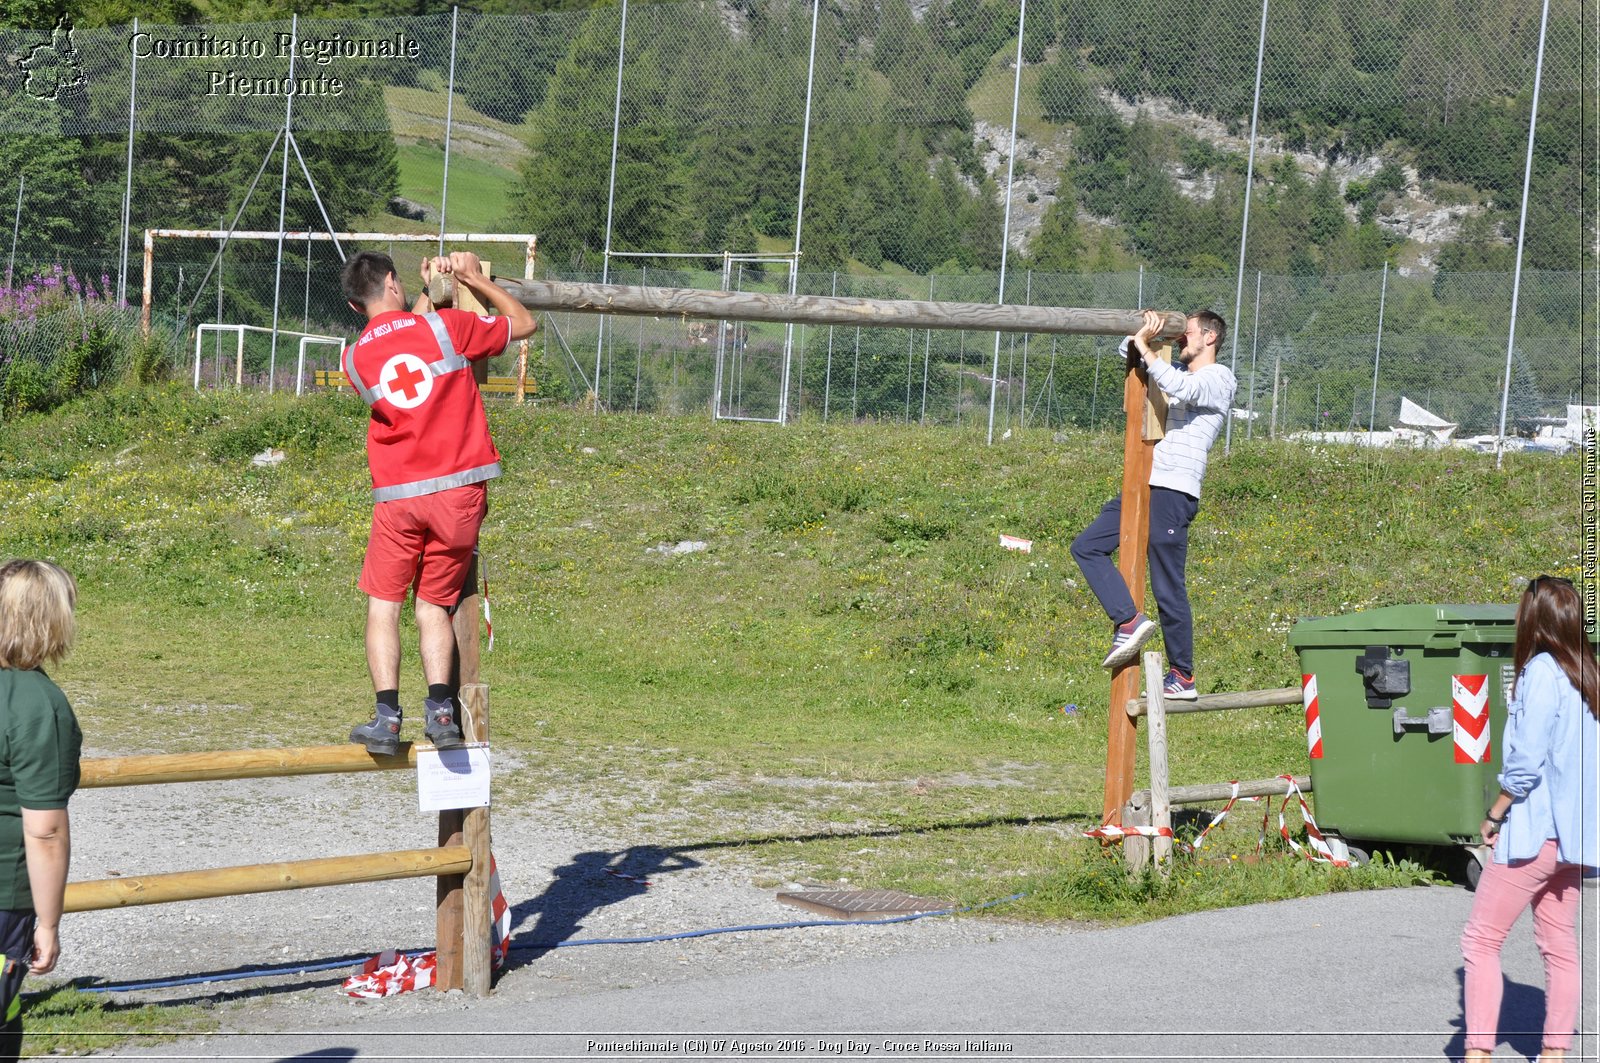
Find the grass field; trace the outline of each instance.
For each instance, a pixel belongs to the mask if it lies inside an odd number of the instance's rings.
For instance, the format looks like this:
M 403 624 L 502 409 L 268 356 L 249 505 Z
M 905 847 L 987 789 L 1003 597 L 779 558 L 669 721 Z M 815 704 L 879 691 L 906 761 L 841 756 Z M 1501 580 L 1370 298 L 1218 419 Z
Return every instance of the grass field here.
M 490 232 L 505 230 L 510 187 L 516 176 L 513 170 L 467 155 L 455 155 L 451 161 L 449 176 L 449 204 L 446 222 L 451 231 Z M 429 143 L 411 143 L 399 146 L 400 196 L 438 211 L 444 176 L 444 156 L 442 148 Z
M 990 448 L 978 432 L 868 424 L 771 426 L 578 413 L 494 403 L 490 416 L 510 474 L 495 485 L 484 541 L 498 644 L 485 660 L 498 745 L 521 751 L 528 768 L 496 779 L 501 803 L 523 801 L 550 780 L 594 780 L 613 829 L 653 812 L 639 842 L 721 845 L 759 869 L 937 894 L 968 903 L 1026 891 L 1010 912 L 1024 918 L 1142 918 L 1200 907 L 1427 877 L 1409 864 L 1336 872 L 1283 859 L 1243 867 L 1225 858 L 1255 843 L 1252 824 L 1219 839 L 1220 866 L 1197 860 L 1175 880 L 1128 879 L 1095 847 L 1072 838 L 1099 815 L 1108 683 L 1099 665 L 1108 629 L 1065 548 L 1119 482 L 1120 438 L 1107 434 L 1029 432 Z M 137 752 L 336 742 L 369 705 L 356 574 L 367 528 L 362 409 L 352 398 L 198 395 L 178 388 L 93 395 L 53 414 L 0 424 L 4 554 L 51 556 L 75 571 L 82 586 L 80 643 L 57 676 L 78 705 L 90 749 Z M 1480 454 L 1359 451 L 1253 441 L 1216 460 L 1190 550 L 1201 691 L 1270 688 L 1298 682 L 1287 633 L 1295 619 L 1408 601 L 1511 602 L 1520 576 L 1576 572 L 1578 459 L 1508 455 L 1503 472 Z M 1172 726 L 1174 783 L 1210 782 L 1306 770 L 1301 712 L 1294 707 L 1181 719 Z M 153 706 L 247 705 L 249 713 L 160 713 L 161 730 L 149 729 Z M 247 459 L 270 444 L 289 452 L 282 466 L 257 470 Z M 1001 531 L 1035 540 L 1029 556 L 998 548 Z M 668 557 L 652 547 L 703 540 L 705 551 Z M 776 836 L 764 827 L 778 811 L 799 829 Z M 418 699 L 416 663 L 408 658 L 404 695 Z

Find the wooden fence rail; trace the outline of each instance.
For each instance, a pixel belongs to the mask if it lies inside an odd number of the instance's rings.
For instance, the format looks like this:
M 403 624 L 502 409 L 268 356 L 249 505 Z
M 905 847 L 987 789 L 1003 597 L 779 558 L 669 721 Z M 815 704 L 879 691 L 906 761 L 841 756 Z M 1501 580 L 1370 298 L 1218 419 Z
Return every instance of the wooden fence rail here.
M 328 774 L 414 769 L 418 760 L 413 743 L 402 743 L 399 752 L 392 756 L 375 755 L 356 745 L 221 751 L 197 753 L 144 755 L 82 760 L 80 788 L 88 788 Z
M 1248 708 L 1301 704 L 1303 695 L 1300 687 L 1288 687 L 1267 690 L 1221 693 L 1199 696 L 1195 701 L 1164 701 L 1164 710 L 1166 714 L 1232 710 Z M 1133 698 L 1126 701 L 1126 712 L 1131 718 L 1147 715 L 1147 705 L 1145 699 Z
M 432 848 L 231 867 L 69 883 L 63 911 L 75 912 L 407 878 L 467 873 L 473 865 L 473 855 L 466 846 Z
M 487 808 L 440 813 L 440 847 L 73 882 L 67 885 L 64 911 L 75 912 L 407 878 L 433 877 L 439 880 L 437 911 L 438 955 L 435 983 L 440 989 L 462 988 L 474 996 L 487 996 L 491 978 L 490 832 Z M 81 761 L 81 787 L 104 787 L 397 770 L 417 767 L 417 746 L 405 742 L 394 756 L 378 756 L 351 745 L 98 758 Z M 461 722 L 467 742 L 488 741 L 487 687 L 474 681 L 461 683 Z

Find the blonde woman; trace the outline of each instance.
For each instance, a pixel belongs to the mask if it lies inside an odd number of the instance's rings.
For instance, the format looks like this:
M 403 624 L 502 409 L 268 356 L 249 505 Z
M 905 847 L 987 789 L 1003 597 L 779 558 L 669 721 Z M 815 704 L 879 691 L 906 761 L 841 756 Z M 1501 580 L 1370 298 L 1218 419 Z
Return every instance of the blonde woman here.
M 73 640 L 76 587 L 71 575 L 48 561 L 15 560 L 0 566 L 0 949 L 4 955 L 4 974 L 0 978 L 0 1003 L 5 1019 L 0 1028 L 0 1060 L 17 1060 L 21 1048 L 20 987 L 25 974 L 43 975 L 53 969 L 60 954 L 59 931 L 70 853 L 68 801 L 78 784 L 82 735 L 68 700 L 41 667 L 64 658 Z

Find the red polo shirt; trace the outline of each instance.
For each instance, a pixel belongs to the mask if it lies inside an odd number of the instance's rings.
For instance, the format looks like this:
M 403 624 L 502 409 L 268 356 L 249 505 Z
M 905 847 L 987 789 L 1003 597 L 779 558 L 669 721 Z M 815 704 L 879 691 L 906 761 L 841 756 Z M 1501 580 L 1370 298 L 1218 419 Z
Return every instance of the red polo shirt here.
M 471 363 L 503 352 L 509 341 L 509 319 L 449 309 L 418 314 L 400 310 L 373 317 L 357 341 L 343 352 L 342 365 L 346 376 L 371 409 L 367 449 L 375 502 L 416 497 L 498 477 L 501 473 L 500 456 L 492 440 Z

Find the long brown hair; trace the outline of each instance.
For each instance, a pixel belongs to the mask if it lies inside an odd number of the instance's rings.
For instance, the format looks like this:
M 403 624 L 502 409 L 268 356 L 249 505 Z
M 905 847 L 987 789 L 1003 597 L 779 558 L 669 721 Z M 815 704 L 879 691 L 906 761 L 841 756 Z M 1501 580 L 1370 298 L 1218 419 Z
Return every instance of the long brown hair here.
M 1548 652 L 1582 696 L 1590 712 L 1600 719 L 1600 670 L 1594 648 L 1585 636 L 1583 602 L 1570 580 L 1541 575 L 1530 582 L 1519 604 L 1515 620 L 1516 634 L 1513 653 L 1514 666 L 1518 679 L 1529 660 L 1540 652 Z

